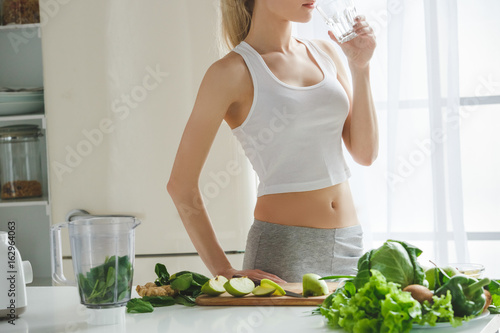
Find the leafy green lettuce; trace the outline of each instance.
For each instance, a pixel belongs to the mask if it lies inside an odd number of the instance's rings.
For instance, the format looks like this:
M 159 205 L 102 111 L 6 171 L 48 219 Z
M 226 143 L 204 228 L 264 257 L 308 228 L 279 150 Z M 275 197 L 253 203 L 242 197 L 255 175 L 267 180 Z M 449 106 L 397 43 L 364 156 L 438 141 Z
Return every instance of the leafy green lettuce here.
M 500 280 L 492 280 L 489 285 L 487 289 L 488 289 L 490 293 L 492 298 L 492 302 L 488 309 L 492 314 L 500 314 Z
M 413 321 L 420 321 L 422 315 L 420 303 L 412 298 L 410 293 L 402 291 L 396 283 L 388 282 L 382 274 L 376 270 L 371 270 L 371 275 L 366 284 L 354 292 L 352 283 L 348 281 L 343 288 L 339 288 L 336 292 L 328 297 L 320 308 L 320 313 L 327 318 L 329 325 L 333 327 L 341 327 L 348 332 L 365 333 L 388 332 L 386 333 L 407 332 L 411 330 Z
M 388 240 L 380 247 L 367 252 L 358 260 L 358 272 L 353 282 L 358 289 L 364 286 L 370 279 L 372 269 L 380 272 L 388 281 L 398 284 L 403 288 L 411 284 L 417 284 L 424 285 L 425 277 L 424 271 L 416 259 L 423 251 L 409 244 L 402 241 Z
M 435 326 L 437 322 L 449 322 L 454 327 L 462 325 L 462 319 L 454 316 L 454 312 L 452 306 L 452 297 L 450 291 L 448 290 L 446 295 L 437 296 L 433 296 L 432 299 L 433 301 L 431 305 L 426 299 L 422 305 L 422 318 L 418 324 L 423 325 L 427 324 L 431 326 Z
M 411 297 L 411 293 L 402 291 L 399 285 L 392 282 L 388 282 L 382 274 L 376 270 L 372 270 L 368 282 L 358 290 L 351 281 L 346 282 L 344 286 L 338 289 L 326 298 L 322 305 L 312 313 L 322 314 L 333 328 L 343 328 L 346 332 L 365 333 L 374 333 L 385 332 L 390 333 L 409 332 L 414 324 L 435 326 L 437 322 L 450 322 L 453 327 L 461 326 L 463 318 L 454 317 L 451 301 L 451 293 L 440 297 L 434 296 L 432 304 L 427 301 L 422 305 Z

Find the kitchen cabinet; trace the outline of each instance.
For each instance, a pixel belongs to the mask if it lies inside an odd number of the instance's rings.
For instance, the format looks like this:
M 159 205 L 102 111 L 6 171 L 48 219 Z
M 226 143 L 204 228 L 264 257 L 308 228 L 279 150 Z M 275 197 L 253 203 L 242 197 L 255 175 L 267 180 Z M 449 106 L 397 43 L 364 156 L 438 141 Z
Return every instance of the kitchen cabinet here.
M 0 126 L 24 122 L 39 124 L 44 130 L 44 186 L 47 197 L 42 200 L 0 202 L 0 228 L 4 229 L 8 219 L 16 220 L 18 227 L 18 247 L 25 260 L 30 260 L 34 266 L 35 280 L 39 277 L 50 278 L 50 225 L 63 222 L 67 213 L 74 209 L 84 209 L 93 214 L 125 214 L 135 216 L 143 222 L 136 230 L 136 256 L 135 282 L 143 284 L 154 279 L 155 262 L 163 262 L 170 272 L 190 270 L 210 275 L 197 254 L 185 230 L 175 207 L 166 190 L 166 186 L 182 133 L 192 108 L 200 82 L 211 63 L 220 57 L 215 39 L 218 19 L 216 4 L 207 1 L 158 2 L 75 0 L 68 2 L 39 0 L 46 21 L 40 25 L 5 26 L 0 28 L 0 85 L 20 85 L 45 86 L 45 112 L 39 114 L 0 118 Z M 255 180 L 248 162 L 226 123 L 222 125 L 200 179 L 200 188 L 220 242 L 235 267 L 241 267 L 247 232 L 252 222 L 255 199 Z M 71 254 L 67 234 L 62 233 L 66 277 L 72 277 Z
M 43 135 L 40 139 L 42 180 L 43 197 L 37 198 L 0 200 L 0 230 L 7 231 L 7 221 L 15 221 L 16 228 L 15 233 L 16 245 L 22 256 L 23 260 L 29 260 L 33 268 L 34 278 L 33 285 L 47 285 L 51 284 L 50 277 L 49 237 L 50 219 L 49 186 L 47 162 L 46 133 L 46 119 L 44 113 L 41 109 L 38 113 L 18 115 L 0 115 L 0 127 L 19 124 L 30 124 L 39 126 L 42 130 Z M 14 25 L 0 26 L 0 87 L 38 87 L 43 86 L 42 54 L 40 32 L 40 24 L 27 24 L 23 25 Z
M 218 7 L 206 1 L 166 2 L 145 3 L 129 0 L 120 3 L 96 0 L 77 0 L 62 3 L 49 0 L 40 0 L 40 6 L 47 20 L 41 25 L 0 26 L 0 85 L 30 86 L 45 86 L 45 112 L 39 114 L 0 118 L 0 127 L 22 122 L 35 123 L 44 129 L 43 146 L 44 189 L 47 196 L 41 200 L 31 200 L 0 202 L 0 230 L 4 230 L 9 219 L 17 221 L 18 247 L 24 259 L 32 262 L 36 283 L 50 284 L 50 225 L 62 222 L 70 210 L 80 208 L 95 214 L 123 214 L 134 215 L 143 222 L 136 230 L 136 283 L 144 283 L 155 279 L 154 266 L 156 262 L 163 262 L 171 273 L 186 269 L 210 275 L 191 243 L 177 212 L 165 188 L 184 126 L 188 118 L 204 73 L 211 63 L 219 57 L 215 38 Z M 253 206 L 255 202 L 255 182 L 250 165 L 240 150 L 227 125 L 223 125 L 214 143 L 199 184 L 222 247 L 231 253 L 228 257 L 235 267 L 241 267 L 247 232 L 253 220 Z M 72 277 L 71 255 L 67 234 L 62 233 L 65 276 Z
M 182 133 L 193 106 L 198 88 L 206 70 L 219 56 L 216 43 L 217 7 L 213 2 L 201 0 L 177 1 L 135 1 L 73 0 L 59 4 L 58 10 L 42 28 L 46 114 L 48 133 L 51 215 L 53 224 L 62 222 L 71 209 L 84 209 L 93 214 L 122 214 L 135 216 L 143 223 L 136 228 L 136 256 L 134 281 L 140 285 L 155 279 L 154 268 L 156 262 L 164 263 L 171 273 L 182 270 L 190 270 L 209 275 L 188 237 L 175 207 L 166 190 L 166 186 Z M 241 267 L 247 232 L 252 222 L 255 199 L 255 183 L 248 160 L 240 151 L 227 124 L 223 123 L 213 145 L 200 179 L 200 189 L 222 247 L 232 253 L 229 257 L 235 267 Z M 66 277 L 71 277 L 71 253 L 67 236 L 62 235 Z M 49 7 L 53 0 L 40 0 L 41 8 Z

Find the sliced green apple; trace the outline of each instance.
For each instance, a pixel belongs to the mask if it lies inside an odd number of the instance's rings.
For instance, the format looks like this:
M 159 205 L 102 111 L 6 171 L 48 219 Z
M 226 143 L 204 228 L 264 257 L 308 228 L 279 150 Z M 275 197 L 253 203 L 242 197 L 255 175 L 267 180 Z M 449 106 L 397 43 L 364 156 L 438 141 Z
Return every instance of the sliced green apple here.
M 276 290 L 276 288 L 270 287 L 265 287 L 261 285 L 260 285 L 256 287 L 255 287 L 252 292 L 255 296 L 269 296 L 273 294 Z
M 226 291 L 224 287 L 224 284 L 229 280 L 223 276 L 216 276 L 216 277 L 209 280 L 202 286 L 201 291 L 203 293 L 212 296 L 218 296 Z
M 313 273 L 308 273 L 303 275 L 303 296 L 320 296 L 325 295 L 329 293 L 329 288 L 324 280 L 318 280 L 322 277 Z
M 262 279 L 260 282 L 260 286 L 268 288 L 274 288 L 275 290 L 274 295 L 284 296 L 286 293 L 282 287 L 273 281 L 268 279 Z
M 255 285 L 252 280 L 247 277 L 242 277 L 238 278 L 232 278 L 227 281 L 224 285 L 225 290 L 230 294 L 236 297 L 241 297 L 246 295 L 252 292 L 255 287 Z

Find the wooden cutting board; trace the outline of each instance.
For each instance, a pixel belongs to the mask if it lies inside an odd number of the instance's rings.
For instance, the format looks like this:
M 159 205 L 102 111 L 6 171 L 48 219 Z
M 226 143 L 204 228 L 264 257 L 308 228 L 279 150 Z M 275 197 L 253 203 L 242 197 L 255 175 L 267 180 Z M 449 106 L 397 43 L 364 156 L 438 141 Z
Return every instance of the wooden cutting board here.
M 196 304 L 203 306 L 316 306 L 321 304 L 328 295 L 321 296 L 302 298 L 287 296 L 268 296 L 264 297 L 251 294 L 241 297 L 234 297 L 226 292 L 216 297 L 205 295 L 201 295 L 196 298 Z M 286 290 L 300 294 L 302 293 L 302 283 L 287 283 L 280 285 Z M 339 283 L 329 281 L 328 286 L 331 294 Z

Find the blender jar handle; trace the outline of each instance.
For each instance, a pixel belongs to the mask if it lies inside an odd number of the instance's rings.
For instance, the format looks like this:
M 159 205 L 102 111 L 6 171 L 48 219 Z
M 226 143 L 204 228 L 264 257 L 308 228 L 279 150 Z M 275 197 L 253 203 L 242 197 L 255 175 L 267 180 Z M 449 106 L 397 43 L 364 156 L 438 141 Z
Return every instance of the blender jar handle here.
M 68 223 L 64 222 L 51 226 L 50 241 L 51 239 L 51 273 L 53 282 L 57 285 L 66 285 L 71 286 L 76 285 L 76 281 L 67 280 L 64 275 L 63 268 L 62 248 L 61 241 L 61 228 L 68 227 Z

